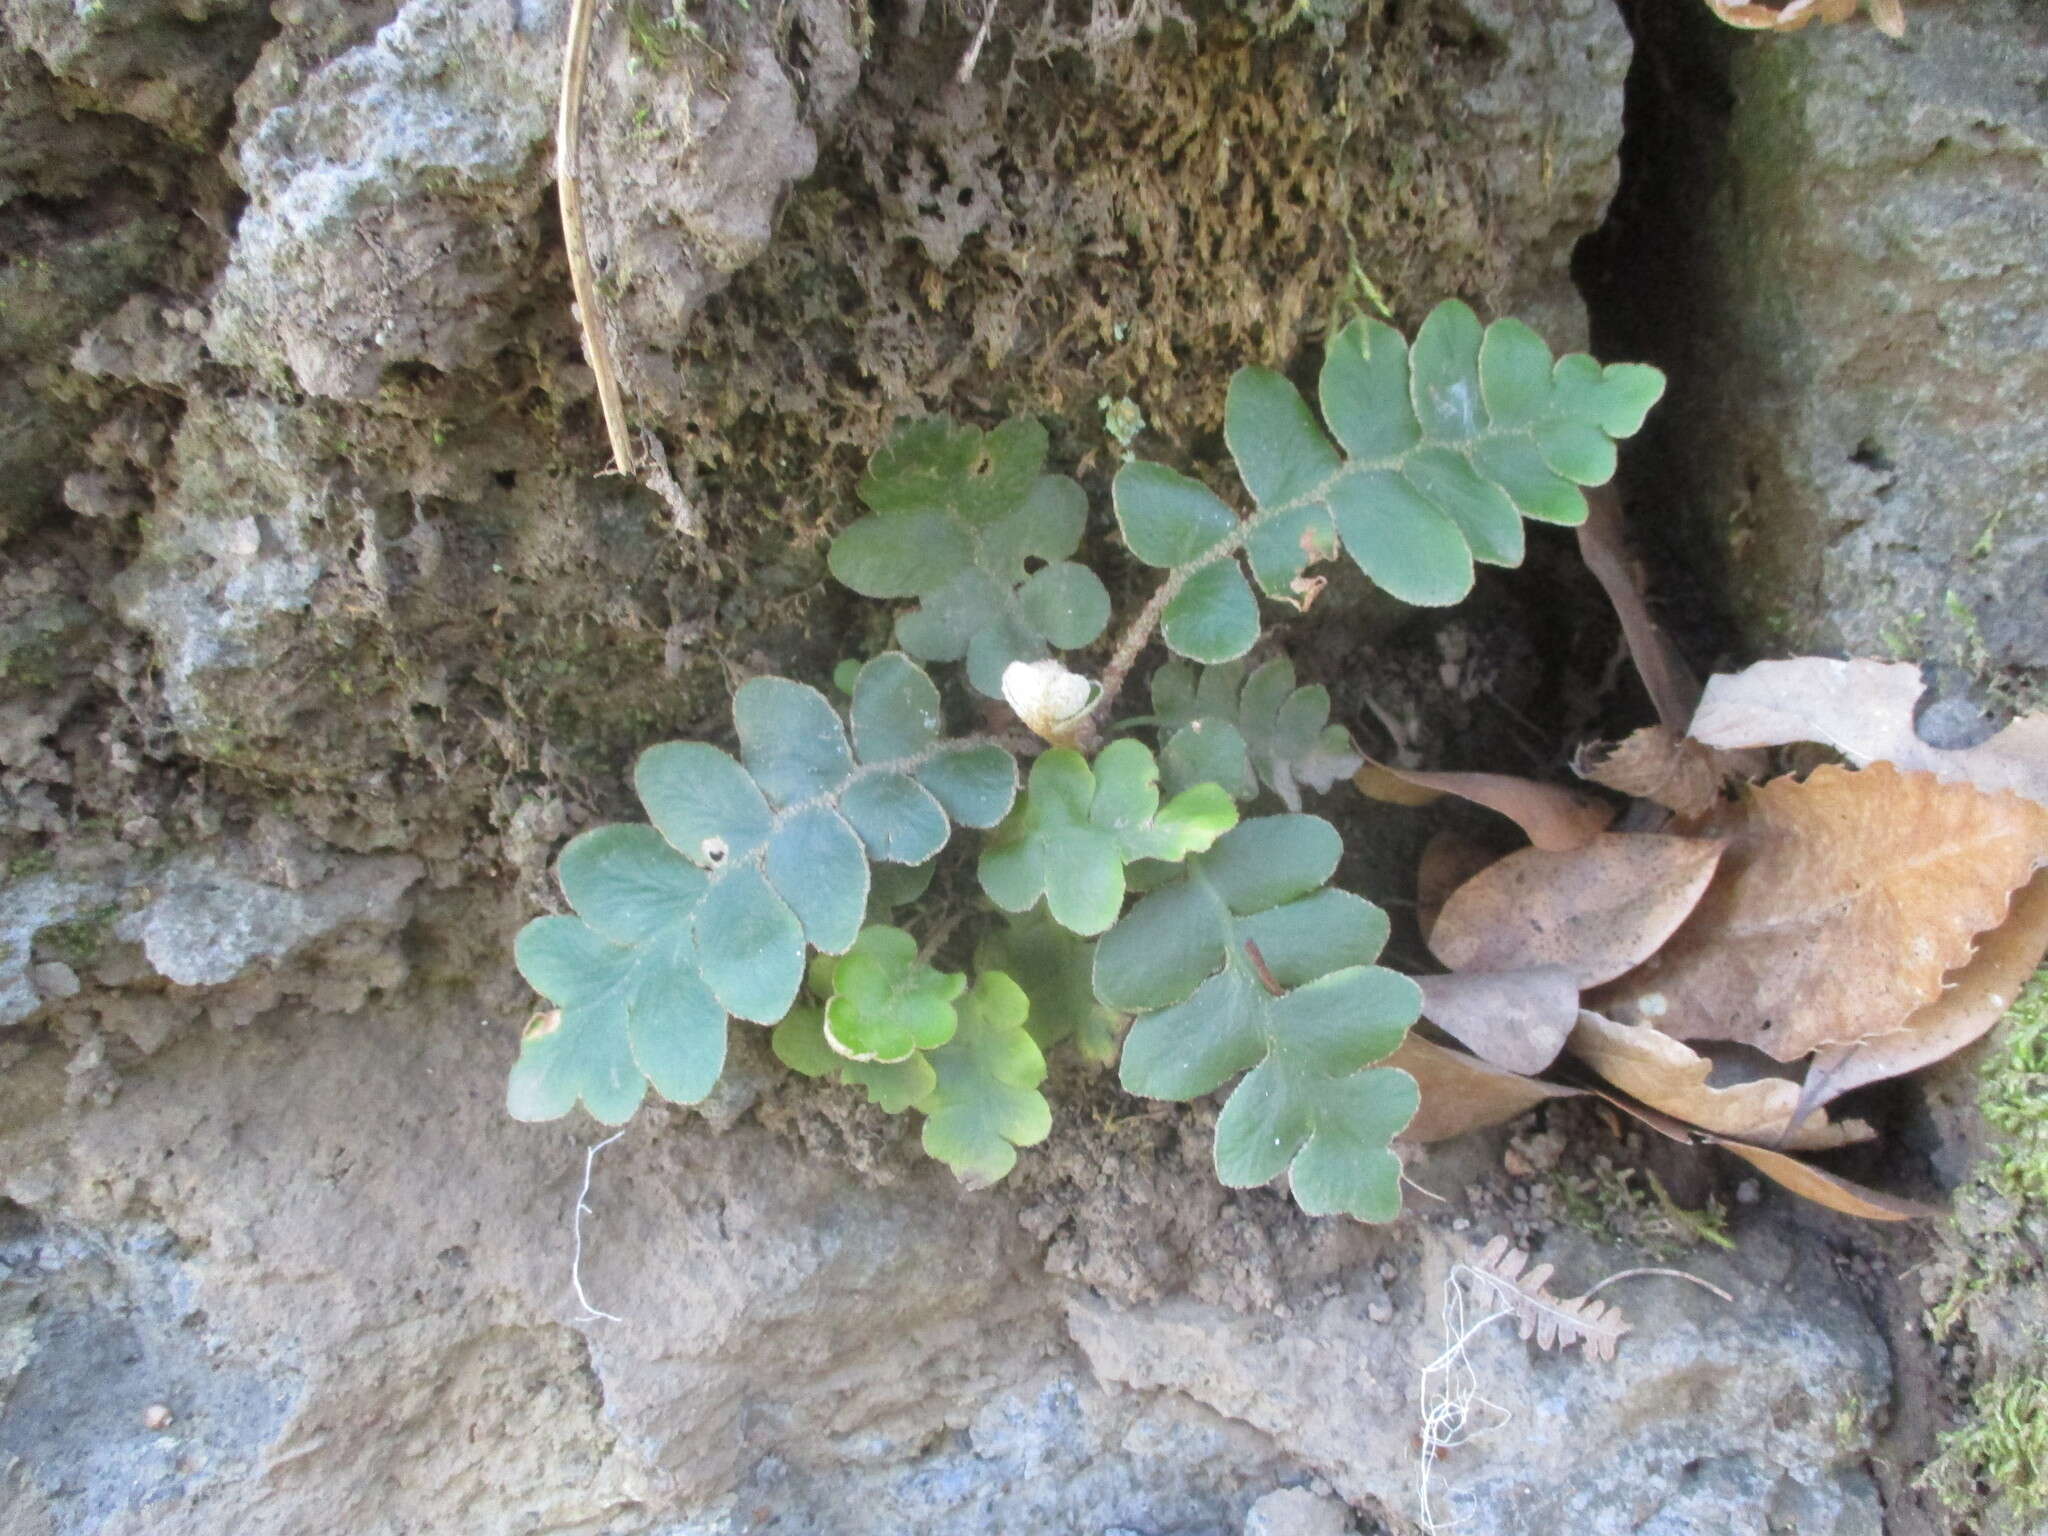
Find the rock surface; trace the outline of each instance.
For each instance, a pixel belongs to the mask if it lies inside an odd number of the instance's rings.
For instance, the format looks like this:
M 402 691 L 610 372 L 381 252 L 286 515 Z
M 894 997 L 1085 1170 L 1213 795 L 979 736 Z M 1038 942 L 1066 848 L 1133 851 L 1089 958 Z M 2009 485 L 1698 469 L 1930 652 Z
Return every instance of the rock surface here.
M 1339 1500 L 1301 1488 L 1289 1488 L 1267 1494 L 1255 1502 L 1246 1520 L 1244 1536 L 1347 1536 L 1353 1529 L 1349 1510 Z
M 515 989 L 418 1008 L 374 1002 L 346 1019 L 301 1006 L 287 1024 L 173 1041 L 107 1105 L 63 1111 L 58 1054 L 35 1052 L 0 1078 L 8 1349 L 0 1428 L 18 1530 L 184 1533 L 296 1529 L 311 1501 L 348 1529 L 743 1530 L 772 1512 L 787 1529 L 872 1533 L 943 1529 L 1341 1532 L 1341 1505 L 1297 1487 L 1312 1472 L 1362 1509 L 1412 1515 L 1415 1368 L 1435 1349 L 1444 1267 L 1469 1246 L 1445 1219 L 1339 1232 L 1341 1256 L 1280 1201 L 1260 1194 L 1224 1220 L 1256 1219 L 1280 1257 L 1265 1264 L 1280 1301 L 1254 1306 L 1242 1284 L 1144 1302 L 1056 1280 L 1005 1192 L 971 1195 L 895 1152 L 892 1184 L 875 1186 L 747 1121 L 720 1135 L 684 1112 L 653 1113 L 596 1158 L 583 1228 L 583 1301 L 571 1287 L 574 1213 L 589 1139 L 579 1126 L 521 1127 L 502 1116 L 499 1035 Z M 1733 1292 L 1733 1305 L 1665 1280 L 1632 1286 L 1637 1326 L 1610 1367 L 1538 1354 L 1499 1327 L 1471 1351 L 1485 1394 L 1515 1416 L 1509 1427 L 1440 1463 L 1440 1482 L 1485 1532 L 1684 1530 L 1675 1510 L 1718 1499 L 1729 1531 L 1810 1530 L 1860 1536 L 1882 1529 L 1858 1464 L 1889 1383 L 1883 1349 L 1829 1267 L 1783 1227 L 1756 1223 L 1733 1260 L 1693 1266 Z M 1545 1250 L 1587 1281 L 1628 1261 L 1568 1240 Z M 142 1416 L 159 1402 L 175 1417 L 158 1431 Z
M 1659 433 L 1673 460 L 1664 495 L 1710 533 L 1753 646 L 1767 652 L 1831 651 L 1932 661 L 2004 686 L 2006 704 L 2037 692 L 2048 665 L 2048 620 L 2039 574 L 2048 559 L 2048 442 L 2040 429 L 2039 402 L 2048 395 L 2048 279 L 2038 258 L 2048 234 L 2048 107 L 2040 88 L 2048 30 L 2027 0 L 1931 7 L 1901 42 L 1864 27 L 1814 28 L 1789 47 L 1750 37 L 1733 46 L 1728 78 L 1733 117 L 1722 162 L 1673 192 L 1701 223 L 1704 266 L 1670 278 L 1690 318 L 1674 320 L 1673 390 Z
M 1797 1507 L 1803 1530 L 1878 1533 L 1883 1527 L 1875 1489 L 1861 1467 L 1873 1412 L 1890 1390 L 1885 1346 L 1860 1310 L 1794 1235 L 1765 1228 L 1745 1232 L 1740 1261 L 1728 1268 L 1691 1259 L 1689 1270 L 1730 1287 L 1733 1303 L 1678 1281 L 1642 1282 L 1614 1295 L 1647 1320 L 1610 1365 L 1536 1353 L 1505 1319 L 1473 1340 L 1467 1355 L 1483 1405 L 1468 1420 L 1485 1433 L 1431 1465 L 1439 1516 L 1487 1536 L 1529 1536 L 1562 1530 L 1689 1530 L 1678 1509 L 1689 1503 L 1717 1510 L 1720 1530 L 1764 1533 Z M 1470 1257 L 1470 1244 L 1427 1229 L 1415 1232 L 1414 1277 L 1396 1287 L 1391 1317 L 1373 1319 L 1369 1286 L 1355 1286 L 1281 1324 L 1179 1299 L 1132 1309 L 1091 1297 L 1069 1303 L 1068 1326 L 1099 1377 L 1134 1388 L 1176 1391 L 1267 1432 L 1356 1503 L 1385 1505 L 1413 1517 L 1417 1456 L 1412 1443 L 1361 1426 L 1416 1420 L 1415 1373 L 1443 1344 L 1435 1324 L 1451 1269 Z M 1543 1254 L 1567 1273 L 1592 1275 L 1613 1257 L 1558 1241 Z M 1491 1308 L 1467 1311 L 1467 1326 Z

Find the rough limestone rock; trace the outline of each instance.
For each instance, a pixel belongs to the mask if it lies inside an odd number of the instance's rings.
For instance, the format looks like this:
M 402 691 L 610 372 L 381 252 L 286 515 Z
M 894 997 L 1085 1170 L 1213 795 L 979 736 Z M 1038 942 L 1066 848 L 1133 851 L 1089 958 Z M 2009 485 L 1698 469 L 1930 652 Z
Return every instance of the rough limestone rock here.
M 1562 351 L 1586 346 L 1584 308 L 1571 282 L 1569 265 L 1576 242 L 1602 219 L 1618 178 L 1621 119 L 1617 111 L 1630 53 L 1619 12 L 1604 0 L 1567 0 L 1534 9 L 1511 0 L 1462 0 L 1473 22 L 1506 57 L 1500 68 L 1463 98 L 1475 138 L 1483 143 L 1490 198 L 1520 251 L 1508 291 L 1500 300 L 1500 313 L 1522 317 Z
M 177 491 L 161 504 L 140 558 L 123 572 L 116 590 L 124 619 L 151 636 L 161 669 L 165 701 L 175 726 L 197 745 L 255 726 L 245 707 L 226 710 L 216 691 L 231 688 L 246 699 L 248 681 L 277 666 L 292 643 L 289 620 L 307 609 L 328 562 L 314 542 L 317 525 L 335 510 L 331 487 L 317 479 L 319 457 L 305 418 L 274 401 L 245 397 L 225 400 L 203 399 L 182 422 L 171 453 Z
M 1674 1507 L 1690 1499 L 1719 1509 L 1717 1530 L 1765 1536 L 1796 1508 L 1801 1531 L 1877 1536 L 1884 1529 L 1874 1487 L 1862 1469 L 1875 1410 L 1890 1388 L 1884 1341 L 1797 1233 L 1768 1229 L 1745 1232 L 1737 1267 L 1689 1259 L 1687 1267 L 1733 1293 L 1734 1303 L 1676 1281 L 1644 1281 L 1611 1297 L 1642 1321 L 1609 1365 L 1534 1350 L 1503 1319 L 1468 1349 L 1479 1395 L 1499 1411 L 1475 1410 L 1473 1423 L 1503 1426 L 1433 1464 L 1440 1509 L 1480 1536 L 1533 1536 L 1554 1531 L 1689 1531 Z M 1362 1425 L 1417 1422 L 1416 1371 L 1443 1346 L 1436 1323 L 1449 1267 L 1469 1257 L 1470 1244 L 1424 1229 L 1414 1278 L 1396 1287 L 1391 1314 L 1375 1318 L 1369 1288 L 1338 1295 L 1282 1324 L 1179 1298 L 1135 1309 L 1088 1297 L 1069 1304 L 1069 1325 L 1098 1377 L 1137 1388 L 1172 1390 L 1266 1431 L 1350 1498 L 1414 1516 L 1415 1445 Z M 1565 1240 L 1546 1248 L 1543 1258 L 1591 1286 L 1608 1257 Z M 1694 1497 L 1696 1478 L 1712 1486 Z
M 6 0 L 0 7 L 0 21 L 18 46 L 38 59 L 52 74 L 84 95 L 82 104 L 97 112 L 129 116 L 187 144 L 202 144 L 228 106 L 231 94 L 249 65 L 267 24 L 262 7 L 247 0 L 106 0 L 78 5 L 66 0 Z
M 1340 1500 L 1302 1488 L 1289 1488 L 1267 1494 L 1254 1503 L 1245 1523 L 1244 1536 L 1349 1536 L 1354 1529 L 1350 1511 Z
M 2048 278 L 2038 257 L 2048 237 L 2048 103 L 2040 90 L 2048 39 L 2040 9 L 2024 0 L 1919 7 L 1903 42 L 1861 25 L 1812 29 L 1795 39 L 1744 39 L 1733 51 L 1733 124 L 1722 181 L 1698 206 L 1711 256 L 1710 291 L 1691 295 L 1695 332 L 1663 424 L 1683 471 L 1665 481 L 1715 534 L 1755 645 L 1784 652 L 1817 647 L 1951 663 L 1982 676 L 2001 668 L 2048 668 L 2048 616 L 2039 575 L 2048 561 Z
M 413 0 L 373 38 L 317 69 L 263 113 L 238 125 L 236 163 L 250 199 L 215 306 L 209 345 L 221 359 L 278 372 L 312 394 L 372 397 L 386 367 L 413 361 L 446 371 L 475 365 L 508 339 L 506 308 L 538 241 L 563 13 L 560 6 Z M 290 48 L 289 34 L 269 44 L 274 51 Z
M 502 1116 L 500 1062 L 466 1011 L 421 1018 L 384 1008 L 344 1024 L 309 1012 L 291 1031 L 200 1037 L 173 1049 L 105 1111 L 48 1114 L 40 1063 L 0 1080 L 9 1139 L 7 1198 L 68 1213 L 60 1225 L 11 1209 L 8 1362 L 0 1387 L 0 1453 L 9 1454 L 17 1528 L 159 1534 L 295 1529 L 317 1505 L 322 1523 L 346 1529 L 714 1530 L 770 1508 L 790 1529 L 880 1533 L 931 1529 L 1084 1530 L 1111 1523 L 1223 1533 L 1286 1471 L 1263 1436 L 1191 1405 L 1104 1393 L 1063 1343 L 1056 1295 L 1032 1281 L 1032 1247 L 992 1197 L 967 1197 L 927 1172 L 897 1190 L 864 1188 L 841 1169 L 797 1162 L 757 1128 L 712 1137 L 661 1114 L 601 1158 L 584 1230 L 587 1313 L 570 1287 L 571 1219 L 583 1162 L 579 1129 L 518 1127 Z M 160 1402 L 174 1421 L 152 1432 L 142 1416 Z M 122 1317 L 116 1337 L 96 1338 L 95 1322 Z M 121 1370 L 106 1366 L 129 1334 Z
M 409 0 L 386 27 L 297 80 L 285 64 L 301 43 L 291 30 L 272 43 L 237 130 L 236 169 L 251 197 L 218 298 L 208 344 L 219 358 L 286 376 L 309 393 L 347 399 L 373 398 L 393 365 L 424 364 L 446 373 L 476 367 L 515 339 L 512 324 L 540 265 L 543 199 L 552 199 L 553 143 L 566 7 L 557 0 Z M 592 202 L 612 285 L 636 296 L 624 319 L 671 336 L 732 273 L 766 248 L 783 194 L 816 164 L 814 119 L 829 117 L 853 86 L 860 62 L 849 13 L 837 0 L 812 0 L 787 16 L 747 15 L 741 36 L 724 50 L 679 32 L 614 27 L 595 60 L 587 132 L 605 176 Z M 800 89 L 776 48 L 791 25 L 805 27 L 815 66 Z M 559 289 L 566 275 L 550 264 L 547 278 Z
M 368 1007 L 346 1020 L 303 1008 L 285 1025 L 174 1041 L 108 1105 L 58 1109 L 55 1059 L 37 1054 L 0 1077 L 7 1313 L 0 1314 L 0 1440 L 20 1529 L 163 1536 L 297 1529 L 311 1507 L 340 1529 L 722 1531 L 770 1511 L 786 1529 L 869 1536 L 916 1531 L 1342 1532 L 1341 1504 L 1300 1488 L 1313 1472 L 1358 1505 L 1410 1515 L 1415 1368 L 1433 1351 L 1444 1266 L 1469 1240 L 1413 1218 L 1386 1234 L 1311 1222 L 1260 1195 L 1268 1243 L 1306 1256 L 1333 1237 L 1356 1259 L 1281 1304 L 1122 1300 L 1050 1277 L 1008 1191 L 966 1194 L 930 1165 L 900 1164 L 890 1185 L 867 1182 L 745 1119 L 721 1135 L 684 1113 L 653 1111 L 594 1159 L 577 1293 L 573 1224 L 590 1138 L 583 1126 L 521 1127 L 504 1118 L 497 1026 L 519 997 L 507 986 L 491 998 Z M 1734 1294 L 1733 1305 L 1665 1280 L 1630 1286 L 1636 1328 L 1609 1367 L 1535 1353 L 1500 1327 L 1472 1350 L 1485 1394 L 1515 1415 L 1509 1427 L 1440 1463 L 1440 1482 L 1482 1532 L 1685 1532 L 1675 1512 L 1723 1501 L 1722 1531 L 1875 1536 L 1881 1528 L 1858 1465 L 1889 1387 L 1883 1348 L 1809 1241 L 1754 1223 L 1733 1259 L 1692 1265 Z M 1545 1252 L 1589 1278 L 1630 1261 L 1566 1240 Z
M 271 976 L 309 951 L 357 928 L 390 944 L 410 916 L 405 896 L 424 871 L 419 861 L 403 854 L 342 859 L 324 851 L 239 846 L 179 854 L 145 871 L 102 859 L 75 858 L 69 867 L 11 879 L 0 891 L 0 1025 L 24 1024 L 49 1004 L 67 1003 L 81 992 L 80 974 L 117 989 L 152 974 L 180 988 L 220 988 L 257 969 Z M 358 1008 L 371 987 L 392 985 L 405 974 L 402 963 L 371 963 L 360 949 L 348 957 L 360 975 L 341 990 Z M 144 965 L 139 975 L 120 952 L 131 945 Z
M 587 118 L 592 252 L 618 291 L 616 325 L 635 390 L 672 407 L 688 404 L 682 381 L 667 360 L 667 352 L 708 298 L 768 248 L 787 191 L 817 168 L 820 134 L 835 121 L 859 77 L 863 58 L 854 14 L 841 0 L 800 0 L 780 13 L 724 18 L 732 32 L 718 43 L 674 37 L 665 56 L 616 46 L 599 55 L 600 89 Z M 777 35 L 793 26 L 804 43 L 805 67 L 791 69 Z

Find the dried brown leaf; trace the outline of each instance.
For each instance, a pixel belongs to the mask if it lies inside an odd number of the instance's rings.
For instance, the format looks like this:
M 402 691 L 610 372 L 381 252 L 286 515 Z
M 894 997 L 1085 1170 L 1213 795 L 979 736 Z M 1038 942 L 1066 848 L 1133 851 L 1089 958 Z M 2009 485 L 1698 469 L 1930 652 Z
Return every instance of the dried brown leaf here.
M 1704 815 L 1720 802 L 1723 783 L 1755 776 L 1763 765 L 1752 756 L 1720 752 L 1661 724 L 1640 729 L 1618 743 L 1590 745 L 1579 750 L 1574 769 L 1590 781 L 1635 798 L 1652 801 L 1690 820 Z
M 1902 1029 L 1817 1053 L 1808 1070 L 1803 1101 L 1815 1107 L 1869 1083 L 1901 1075 L 1944 1058 L 1986 1034 L 2010 1008 L 2016 996 L 2048 954 L 2048 871 L 2041 871 L 2014 898 L 2006 920 L 1990 933 L 1982 936 L 1968 963 L 1947 978 L 1940 998 L 1913 1014 Z
M 1602 586 L 1618 616 L 1631 657 L 1662 723 L 1675 731 L 1684 732 L 1700 696 L 1700 686 L 1669 637 L 1650 615 L 1640 570 L 1628 553 L 1624 518 L 1618 496 L 1611 486 L 1586 490 L 1589 515 L 1576 531 L 1581 558 Z
M 2048 807 L 1878 765 L 1859 771 L 1824 765 L 1803 782 L 1785 778 L 1761 786 L 1710 822 L 1729 841 L 1716 878 L 1690 918 L 1663 949 L 1591 1005 L 1625 1023 L 1647 1023 L 1680 1039 L 1729 1039 L 1755 1046 L 1784 1062 L 1825 1047 L 1893 1031 L 1939 995 L 1943 976 L 1967 960 L 1977 934 L 2004 920 L 2011 892 L 2048 858 Z M 1439 921 L 1439 938 L 1458 906 L 1460 891 Z
M 1368 759 L 1353 777 L 1354 785 L 1371 798 L 1406 805 L 1425 804 L 1440 794 L 1449 794 L 1507 817 L 1520 827 L 1535 847 L 1561 852 L 1583 846 L 1608 827 L 1616 808 L 1607 801 L 1558 785 L 1506 775 L 1484 773 L 1416 771 L 1390 766 Z
M 1945 1215 L 1941 1208 L 1879 1191 L 1846 1179 L 1782 1152 L 1709 1135 L 1707 1139 L 1739 1156 L 1780 1185 L 1803 1197 L 1846 1214 L 1874 1220 L 1899 1221 Z
M 1509 1121 L 1538 1104 L 1551 1099 L 1577 1096 L 1577 1090 L 1531 1079 L 1493 1066 L 1476 1057 L 1435 1044 L 1411 1033 L 1393 1055 L 1380 1064 L 1408 1072 L 1417 1082 L 1420 1098 L 1418 1113 L 1402 1133 L 1403 1140 L 1425 1145 Z
M 1595 1086 L 1585 1091 L 1670 1140 L 1689 1146 L 1696 1145 L 1704 1133 L 1657 1110 L 1610 1089 Z M 1615 1135 L 1619 1136 L 1619 1128 L 1615 1127 Z
M 1569 971 L 1557 965 L 1500 972 L 1461 972 L 1415 978 L 1423 992 L 1422 1015 L 1485 1060 L 1512 1072 L 1533 1076 L 1551 1066 L 1573 1030 L 1579 1014 L 1579 990 Z
M 1794 1151 L 1822 1150 L 1870 1139 L 1874 1132 L 1860 1120 L 1832 1124 L 1823 1116 L 1806 1118 L 1795 1132 L 1790 1129 L 1800 1107 L 1800 1086 L 1789 1078 L 1739 1073 L 1737 1080 L 1715 1083 L 1717 1063 L 1677 1040 L 1648 1027 L 1619 1024 L 1589 1010 L 1580 1014 L 1568 1049 L 1616 1087 L 1655 1110 L 1712 1133 Z
M 1604 833 L 1586 847 L 1563 854 L 1528 848 L 1507 856 L 1463 884 L 1446 903 L 1428 942 L 1434 955 L 1453 970 L 1500 971 L 1548 965 L 1565 966 L 1582 989 L 1597 986 L 1638 966 L 1678 930 L 1708 887 L 1722 852 L 1719 841 L 1652 834 Z
M 1802 658 L 1758 663 L 1736 674 L 1711 678 L 1689 733 L 1707 745 L 1724 748 L 1777 746 L 1810 741 L 1828 745 L 1859 767 L 1882 761 L 1908 772 L 1926 772 L 1948 782 L 1970 783 L 1987 792 L 2009 791 L 2048 805 L 2048 713 L 2021 717 L 1980 745 L 1959 751 L 1932 747 L 1918 737 L 1914 723 L 1922 685 L 1918 667 L 1906 663 Z
M 1789 0 L 1783 5 L 1762 4 L 1752 0 L 1707 0 L 1707 4 L 1725 23 L 1743 29 L 1794 33 L 1816 20 L 1836 24 L 1852 19 L 1857 13 L 1859 0 Z M 1906 20 L 1900 0 L 1866 0 L 1873 24 L 1884 34 L 1895 39 L 1904 35 Z
M 1444 905 L 1454 891 L 1498 859 L 1497 851 L 1460 832 L 1446 829 L 1434 834 L 1425 845 L 1419 858 L 1416 879 L 1416 911 L 1421 936 L 1427 942 Z
M 1517 1319 L 1522 1340 L 1534 1339 L 1540 1349 L 1567 1349 L 1577 1343 L 1586 1357 L 1611 1362 L 1620 1339 L 1632 1329 L 1618 1308 L 1590 1297 L 1558 1298 L 1547 1289 L 1554 1267 L 1546 1262 L 1529 1268 L 1530 1254 L 1512 1245 L 1506 1236 L 1495 1236 L 1470 1262 L 1469 1267 L 1497 1305 L 1506 1309 Z

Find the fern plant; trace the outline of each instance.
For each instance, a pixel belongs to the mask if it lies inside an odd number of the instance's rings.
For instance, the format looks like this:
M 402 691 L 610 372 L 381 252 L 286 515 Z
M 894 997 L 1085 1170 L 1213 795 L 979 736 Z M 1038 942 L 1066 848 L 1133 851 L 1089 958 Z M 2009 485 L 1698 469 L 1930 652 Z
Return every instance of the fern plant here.
M 1383 1063 L 1419 1015 L 1418 986 L 1376 963 L 1389 929 L 1379 908 L 1329 884 L 1343 851 L 1336 828 L 1301 808 L 1360 762 L 1320 686 L 1302 686 L 1281 657 L 1249 669 L 1264 598 L 1306 611 L 1324 583 L 1312 567 L 1343 553 L 1388 594 L 1415 605 L 1449 605 L 1471 590 L 1475 564 L 1521 561 L 1525 518 L 1573 525 L 1664 387 L 1655 369 L 1552 354 L 1530 329 L 1447 302 L 1407 341 L 1389 325 L 1361 319 L 1330 339 L 1318 384 L 1321 419 L 1281 373 L 1246 367 L 1229 384 L 1224 436 L 1249 504 L 1237 509 L 1200 481 L 1161 464 L 1127 458 L 1111 485 L 1115 523 L 1129 554 L 1161 575 L 1092 680 L 1058 657 L 1096 645 L 1111 618 L 1106 587 L 1075 555 L 1088 517 L 1081 486 L 1045 469 L 1047 433 L 1028 418 L 985 431 L 937 419 L 902 426 L 858 486 L 869 512 L 839 535 L 828 554 L 833 576 L 865 597 L 913 602 L 895 621 L 897 648 L 835 674 L 844 702 L 788 678 L 750 679 L 734 696 L 737 757 L 705 743 L 666 743 L 642 754 L 633 778 L 649 824 L 597 827 L 565 846 L 557 875 L 574 914 L 536 918 L 518 936 L 517 965 L 550 1004 L 527 1027 L 507 1098 L 518 1118 L 554 1119 L 580 1103 L 600 1122 L 622 1124 L 646 1095 L 695 1104 L 718 1082 L 732 1018 L 773 1026 L 773 1053 L 795 1072 L 859 1089 L 884 1112 L 920 1114 L 924 1148 L 975 1186 L 999 1179 L 1051 1128 L 1046 1052 L 1068 1045 L 1095 1064 L 1117 1059 L 1124 1088 L 1155 1100 L 1190 1100 L 1230 1087 L 1215 1128 L 1217 1176 L 1238 1188 L 1286 1177 L 1303 1209 L 1384 1222 L 1399 1210 L 1400 1163 L 1391 1145 L 1416 1111 L 1414 1080 Z M 1004 698 L 1033 734 L 946 734 L 946 700 L 925 665 L 963 663 L 965 697 Z M 1151 676 L 1152 715 L 1123 721 L 1115 710 L 1132 670 L 1156 638 L 1172 654 Z M 959 827 L 986 833 L 972 865 L 948 855 Z M 974 889 L 930 894 L 940 866 Z

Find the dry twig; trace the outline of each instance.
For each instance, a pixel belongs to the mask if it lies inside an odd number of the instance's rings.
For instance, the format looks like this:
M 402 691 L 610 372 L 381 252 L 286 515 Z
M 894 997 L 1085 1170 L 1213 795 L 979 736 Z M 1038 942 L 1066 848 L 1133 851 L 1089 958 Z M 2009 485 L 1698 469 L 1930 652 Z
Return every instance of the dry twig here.
M 644 482 L 666 503 L 677 531 L 693 538 L 702 537 L 701 518 L 674 478 L 662 449 L 651 433 L 644 435 L 645 455 L 636 452 L 590 253 L 583 210 L 580 165 L 582 111 L 592 32 L 598 0 L 571 0 L 557 123 L 557 190 L 567 258 L 585 357 L 593 373 L 612 454 L 614 472 L 634 478 L 644 473 Z
M 604 326 L 584 221 L 579 171 L 582 107 L 597 0 L 571 0 L 557 123 L 557 190 L 568 262 L 586 359 L 593 371 L 617 473 L 632 474 L 637 461 L 626 417 L 622 394 Z

